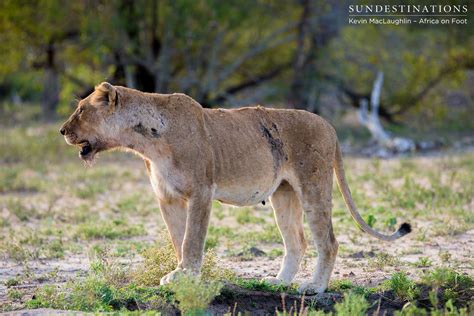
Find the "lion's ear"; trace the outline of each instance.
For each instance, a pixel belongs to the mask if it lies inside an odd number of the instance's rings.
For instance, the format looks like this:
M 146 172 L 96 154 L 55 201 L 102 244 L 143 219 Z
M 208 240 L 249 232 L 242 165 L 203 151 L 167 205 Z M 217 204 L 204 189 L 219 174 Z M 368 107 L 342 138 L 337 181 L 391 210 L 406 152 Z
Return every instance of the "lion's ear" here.
M 117 91 L 115 87 L 109 83 L 107 82 L 102 82 L 102 83 L 95 87 L 95 90 L 93 96 L 92 102 L 101 105 L 110 107 L 110 109 L 115 109 L 117 101 Z

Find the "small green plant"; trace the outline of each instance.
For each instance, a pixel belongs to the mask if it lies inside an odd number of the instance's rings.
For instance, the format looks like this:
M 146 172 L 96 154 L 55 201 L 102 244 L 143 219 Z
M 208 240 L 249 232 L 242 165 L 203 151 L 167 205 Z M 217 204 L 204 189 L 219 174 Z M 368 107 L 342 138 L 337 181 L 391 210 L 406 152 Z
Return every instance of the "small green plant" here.
M 451 259 L 452 256 L 450 252 L 448 251 L 440 251 L 438 255 L 440 259 L 443 263 L 448 263 Z
M 283 292 L 295 294 L 297 293 L 296 285 L 289 286 L 272 284 L 264 280 L 254 279 L 248 279 L 238 278 L 234 280 L 235 284 L 247 289 L 257 291 L 262 291 L 278 293 Z
M 284 253 L 283 249 L 279 248 L 275 248 L 271 250 L 267 253 L 267 256 L 270 258 L 276 258 L 282 256 Z
M 433 307 L 427 310 L 423 308 L 419 307 L 412 303 L 407 303 L 401 311 L 395 311 L 394 315 L 397 316 L 429 316 L 427 315 L 434 316 L 465 316 L 472 315 L 468 312 L 468 308 L 457 308 L 454 304 L 452 300 L 448 300 L 445 305 L 444 308 L 440 309 Z
M 100 255 L 101 256 L 92 262 L 89 272 L 84 279 L 72 280 L 61 286 L 47 285 L 37 289 L 32 299 L 26 303 L 26 307 L 31 308 L 49 308 L 96 312 L 106 312 L 125 308 L 128 304 L 133 303 L 139 306 L 146 304 L 154 305 L 169 301 L 170 296 L 165 290 L 157 289 L 149 289 L 137 286 L 131 282 L 127 272 L 123 266 Z
M 138 284 L 148 286 L 160 286 L 160 279 L 168 273 L 172 271 L 176 268 L 177 262 L 176 256 L 173 247 L 170 242 L 166 243 L 166 244 L 145 249 L 142 253 L 144 260 L 140 267 L 133 274 L 135 280 Z
M 415 266 L 420 267 L 430 267 L 432 265 L 432 261 L 428 258 L 430 257 L 419 257 L 418 261 L 415 264 Z
M 91 182 L 92 183 L 87 183 L 79 186 L 77 187 L 75 192 L 77 197 L 81 198 L 82 199 L 91 199 L 95 197 L 97 195 L 105 192 L 105 189 L 103 183 Z
M 15 241 L 8 241 L 1 243 L 0 244 L 0 254 L 2 257 L 9 258 L 15 261 L 19 262 L 23 262 L 27 260 L 35 257 L 35 254 L 31 251 L 22 245 L 17 241 L 13 240 Z
M 214 210 L 214 214 L 216 218 L 220 220 L 224 219 L 225 215 L 224 211 L 221 209 L 216 209 L 218 210 Z
M 264 219 L 252 215 L 252 210 L 249 208 L 241 208 L 236 211 L 236 220 L 239 224 L 254 223 L 263 223 Z
M 268 243 L 282 243 L 282 241 L 280 233 L 276 225 L 275 224 L 271 224 L 269 225 L 265 225 L 263 231 L 258 232 L 254 232 L 248 233 L 244 236 L 244 240 L 251 241 L 260 241 Z
M 183 315 L 204 315 L 206 308 L 217 295 L 219 295 L 222 288 L 222 283 L 215 281 L 209 281 L 207 282 L 201 281 L 199 277 L 183 275 L 178 277 L 176 281 L 170 284 L 169 287 L 174 293 L 174 299 L 178 302 L 178 306 Z
M 20 279 L 17 277 L 13 278 L 11 278 L 6 280 L 4 283 L 6 287 L 12 287 L 20 284 Z
M 216 248 L 217 247 L 219 243 L 219 239 L 217 235 L 207 236 L 205 243 L 205 250 L 212 249 Z
M 115 221 L 102 223 L 98 222 L 88 222 L 78 225 L 77 230 L 75 236 L 82 239 L 96 239 L 103 238 L 112 239 L 124 237 L 128 237 L 137 236 L 145 234 L 145 231 L 143 225 L 127 225 L 124 221 L 120 220 L 113 220 Z
M 8 289 L 7 294 L 8 298 L 14 300 L 19 300 L 23 297 L 23 293 L 19 290 L 15 289 Z
M 369 214 L 366 219 L 366 222 L 368 226 L 373 228 L 376 222 L 376 219 L 374 215 L 373 214 Z
M 176 256 L 173 248 L 170 242 L 167 242 L 162 245 L 149 248 L 142 253 L 144 260 L 142 264 L 133 274 L 133 278 L 137 284 L 145 286 L 159 286 L 161 278 L 176 268 L 177 262 Z M 205 254 L 201 271 L 201 276 L 204 281 L 211 281 L 232 280 L 235 278 L 235 274 L 231 270 L 219 268 L 217 262 L 217 257 L 214 251 L 210 248 Z
M 390 279 L 386 281 L 385 285 L 394 292 L 395 296 L 401 300 L 405 301 L 406 300 L 411 301 L 415 299 L 419 294 L 418 288 L 416 286 L 415 282 L 408 278 L 404 272 L 397 272 L 392 275 Z
M 10 213 L 14 214 L 20 221 L 25 222 L 34 218 L 36 218 L 40 215 L 38 213 L 33 207 L 25 206 L 20 200 L 16 199 L 12 199 L 7 202 L 7 207 Z
M 429 271 L 423 275 L 422 280 L 425 283 L 434 287 L 457 288 L 467 288 L 472 287 L 474 283 L 472 278 L 467 275 L 461 274 L 451 269 L 447 268 L 436 268 L 430 271 Z
M 427 272 L 422 276 L 422 282 L 432 287 L 435 291 L 440 288 L 444 288 L 444 299 L 456 301 L 463 294 L 469 289 L 474 286 L 474 282 L 472 278 L 467 275 L 461 274 L 451 269 L 445 268 L 437 268 Z
M 366 315 L 367 310 L 370 306 L 366 299 L 361 295 L 356 294 L 352 292 L 346 294 L 342 302 L 334 304 L 334 308 L 336 312 L 336 315 L 341 316 L 359 316 Z
M 338 279 L 340 280 L 335 280 L 330 283 L 329 287 L 330 291 L 334 291 L 339 292 L 345 291 L 353 288 L 354 287 L 354 283 L 353 285 L 352 281 L 345 279 Z
M 387 266 L 395 266 L 399 265 L 400 262 L 398 258 L 387 253 L 381 252 L 374 256 L 376 257 L 370 259 L 368 263 L 371 266 L 378 269 L 383 269 Z
M 385 227 L 386 225 L 388 229 L 392 230 L 396 227 L 397 221 L 396 217 L 392 217 L 388 218 L 385 222 Z

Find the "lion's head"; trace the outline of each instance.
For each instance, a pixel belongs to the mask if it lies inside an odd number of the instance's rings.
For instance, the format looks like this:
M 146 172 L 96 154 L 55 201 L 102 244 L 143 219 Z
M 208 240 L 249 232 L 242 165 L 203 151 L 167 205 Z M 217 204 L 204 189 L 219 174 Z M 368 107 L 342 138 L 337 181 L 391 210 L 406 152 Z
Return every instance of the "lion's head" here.
M 119 146 L 114 139 L 114 137 L 120 129 L 120 118 L 117 114 L 119 103 L 117 89 L 106 81 L 95 87 L 95 91 L 87 97 L 79 102 L 75 111 L 63 125 L 60 129 L 60 133 L 65 137 L 66 142 L 70 145 L 80 146 L 81 148 L 79 155 L 85 162 L 91 161 L 98 152 Z

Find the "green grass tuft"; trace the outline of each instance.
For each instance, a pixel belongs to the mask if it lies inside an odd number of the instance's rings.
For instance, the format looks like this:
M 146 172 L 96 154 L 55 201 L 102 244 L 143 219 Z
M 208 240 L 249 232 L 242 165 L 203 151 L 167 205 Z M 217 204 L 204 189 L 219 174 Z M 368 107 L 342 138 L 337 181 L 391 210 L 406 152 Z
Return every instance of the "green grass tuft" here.
M 204 282 L 198 277 L 188 276 L 185 275 L 178 277 L 176 281 L 167 286 L 174 292 L 174 297 L 180 310 L 183 315 L 205 315 L 205 310 L 209 304 L 220 292 L 223 286 L 221 282 L 215 281 L 210 281 Z
M 88 222 L 78 225 L 75 236 L 78 238 L 89 240 L 90 239 L 97 239 L 104 238 L 111 239 L 128 237 L 144 235 L 145 231 L 143 225 L 130 225 L 126 224 L 123 220 L 115 220 L 111 222 Z
M 385 281 L 385 285 L 388 289 L 392 290 L 395 296 L 399 299 L 403 301 L 412 301 L 419 296 L 419 291 L 414 281 L 408 278 L 408 276 L 403 272 L 398 272 L 393 274 L 389 280 Z
M 361 295 L 356 294 L 351 292 L 344 296 L 343 301 L 334 305 L 334 308 L 336 312 L 336 315 L 341 316 L 361 316 L 366 315 L 367 310 L 370 306 L 366 299 Z

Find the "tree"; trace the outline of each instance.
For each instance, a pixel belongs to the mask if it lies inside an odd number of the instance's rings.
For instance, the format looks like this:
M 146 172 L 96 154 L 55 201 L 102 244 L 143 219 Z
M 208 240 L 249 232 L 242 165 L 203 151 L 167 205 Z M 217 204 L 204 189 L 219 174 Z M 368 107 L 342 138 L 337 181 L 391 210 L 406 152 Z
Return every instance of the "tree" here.
M 1 25 L 2 43 L 10 49 L 3 51 L 3 57 L 14 62 L 8 66 L 3 68 L 1 73 L 4 77 L 10 71 L 21 69 L 28 71 L 35 70 L 41 70 L 41 80 L 43 84 L 41 103 L 44 116 L 49 117 L 54 116 L 59 101 L 60 87 L 60 75 L 63 65 L 61 56 L 64 45 L 71 45 L 79 34 L 78 26 L 81 13 L 81 4 L 74 2 L 65 2 L 41 0 L 27 3 L 9 0 L 0 2 L 0 11 L 3 17 Z

